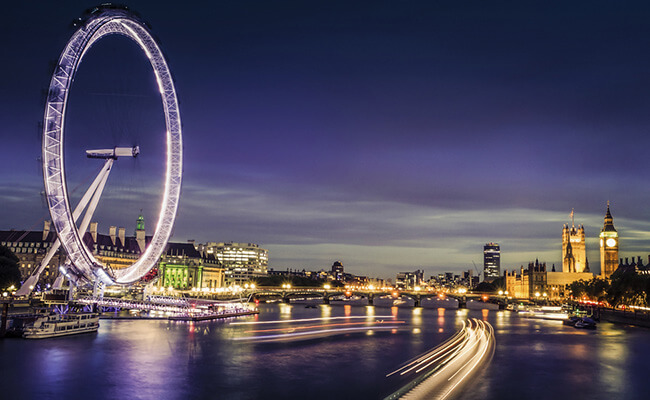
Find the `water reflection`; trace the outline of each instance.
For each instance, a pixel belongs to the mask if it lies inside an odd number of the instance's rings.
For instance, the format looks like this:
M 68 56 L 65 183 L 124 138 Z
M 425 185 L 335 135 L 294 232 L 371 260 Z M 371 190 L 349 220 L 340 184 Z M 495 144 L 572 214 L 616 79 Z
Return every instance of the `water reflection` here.
M 622 391 L 624 387 L 628 386 L 628 377 L 623 367 L 627 364 L 629 353 L 627 345 L 624 341 L 621 334 L 622 330 L 615 326 L 610 325 L 601 330 L 601 334 L 599 346 L 596 349 L 600 361 L 599 378 L 612 389 L 613 393 Z
M 330 305 L 323 305 L 321 306 L 320 307 L 321 313 L 321 317 L 326 318 L 331 316 L 331 312 L 332 310 Z
M 414 326 L 418 326 L 422 325 L 422 308 L 417 307 L 419 308 L 413 308 L 412 314 L 411 323 Z
M 289 304 L 283 303 L 279 303 L 280 314 L 284 317 L 286 318 L 290 318 L 290 315 L 292 311 L 292 306 Z
M 338 398 L 381 398 L 395 389 L 382 378 L 386 372 L 446 340 L 470 317 L 488 320 L 496 329 L 497 350 L 491 366 L 466 395 L 467 399 L 538 398 L 564 398 L 574 389 L 579 390 L 579 397 L 593 399 L 626 398 L 645 398 L 646 365 L 650 352 L 650 330 L 600 323 L 597 331 L 586 331 L 549 321 L 533 321 L 505 311 L 492 312 L 399 307 L 322 305 L 316 309 L 284 304 L 260 304 L 260 314 L 232 320 L 183 323 L 160 321 L 102 321 L 98 334 L 74 336 L 40 341 L 8 340 L 0 341 L 0 358 L 11 361 L 0 363 L 0 374 L 3 378 L 3 398 L 65 398 L 73 389 L 76 397 L 105 399 L 122 398 L 266 398 L 303 399 L 308 391 L 310 400 Z M 385 332 L 371 327 L 365 331 L 288 343 L 252 343 L 232 340 L 249 334 L 247 330 L 291 328 L 294 323 L 289 321 L 311 318 L 341 318 L 326 323 L 350 323 L 381 320 L 405 322 Z M 257 324 L 280 320 L 278 326 L 231 324 L 232 321 Z M 23 383 L 28 376 L 37 376 L 29 386 Z
M 447 311 L 443 308 L 438 308 L 437 311 L 438 318 L 437 320 L 439 325 L 445 325 L 445 311 Z

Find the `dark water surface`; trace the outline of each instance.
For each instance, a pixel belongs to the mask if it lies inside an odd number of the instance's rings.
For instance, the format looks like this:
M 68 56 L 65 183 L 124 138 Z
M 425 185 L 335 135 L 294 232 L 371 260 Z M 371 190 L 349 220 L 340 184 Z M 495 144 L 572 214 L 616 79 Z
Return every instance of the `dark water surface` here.
M 302 304 L 261 304 L 259 315 L 234 320 L 191 323 L 145 320 L 102 320 L 99 333 L 40 340 L 7 339 L 0 341 L 0 399 L 382 399 L 402 384 L 384 377 L 402 363 L 435 346 L 453 334 L 468 317 L 485 319 L 495 327 L 497 346 L 495 356 L 483 374 L 464 391 L 462 398 L 473 399 L 647 399 L 650 376 L 650 330 L 603 323 L 594 331 L 579 330 L 557 322 L 525 319 L 506 311 L 480 311 L 338 305 L 307 308 Z M 398 329 L 335 335 L 307 340 L 266 343 L 233 340 L 252 335 L 250 331 L 294 325 L 233 325 L 232 322 L 347 316 L 363 316 L 371 314 L 378 320 L 403 321 Z

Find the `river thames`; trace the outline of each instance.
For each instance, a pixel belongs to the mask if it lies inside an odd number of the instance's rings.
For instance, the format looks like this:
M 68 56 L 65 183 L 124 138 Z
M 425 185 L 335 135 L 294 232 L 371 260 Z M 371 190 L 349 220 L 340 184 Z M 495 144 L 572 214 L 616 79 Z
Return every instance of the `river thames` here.
M 191 323 L 160 320 L 102 320 L 98 333 L 42 340 L 7 339 L 0 341 L 2 398 L 45 399 L 382 399 L 404 384 L 385 376 L 414 357 L 436 346 L 455 333 L 469 317 L 488 321 L 495 329 L 496 351 L 492 360 L 459 396 L 466 399 L 645 399 L 650 358 L 650 330 L 601 322 L 596 331 L 580 330 L 557 322 L 522 318 L 510 311 L 465 310 L 337 304 L 308 307 L 303 304 L 261 304 L 259 315 L 221 321 Z M 304 329 L 326 325 L 328 333 L 315 336 L 294 336 Z M 354 327 L 368 316 L 378 323 L 373 327 Z M 281 337 L 278 341 L 263 341 L 269 337 Z M 279 320 L 295 322 L 264 323 Z

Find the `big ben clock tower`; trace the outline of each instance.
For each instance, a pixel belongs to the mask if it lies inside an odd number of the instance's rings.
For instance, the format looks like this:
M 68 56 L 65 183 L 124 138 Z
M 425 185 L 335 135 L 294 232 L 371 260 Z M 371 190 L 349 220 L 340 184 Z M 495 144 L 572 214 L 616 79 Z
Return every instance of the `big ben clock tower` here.
M 610 210 L 608 200 L 606 215 L 604 219 L 604 226 L 600 234 L 600 249 L 601 271 L 601 277 L 606 279 L 609 278 L 618 267 L 618 259 L 619 241 L 618 234 L 613 224 L 613 219 Z

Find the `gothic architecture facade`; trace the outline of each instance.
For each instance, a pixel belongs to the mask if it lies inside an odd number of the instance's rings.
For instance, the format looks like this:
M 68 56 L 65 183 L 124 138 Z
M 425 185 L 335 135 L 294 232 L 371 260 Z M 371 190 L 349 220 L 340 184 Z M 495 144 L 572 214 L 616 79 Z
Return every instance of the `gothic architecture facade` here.
M 619 265 L 618 259 L 619 245 L 619 240 L 618 233 L 613 224 L 613 219 L 610 210 L 610 206 L 608 201 L 606 215 L 604 219 L 604 225 L 600 233 L 600 250 L 601 272 L 601 277 L 606 279 L 610 278 Z
M 582 225 L 577 226 L 576 228 L 573 217 L 573 209 L 571 215 L 571 227 L 567 224 L 563 225 L 562 238 L 562 271 L 576 273 L 589 272 L 588 263 L 586 253 L 585 231 Z

